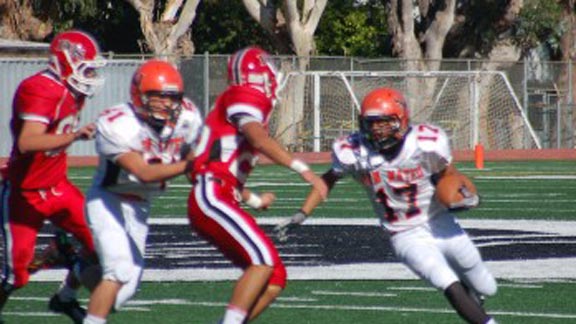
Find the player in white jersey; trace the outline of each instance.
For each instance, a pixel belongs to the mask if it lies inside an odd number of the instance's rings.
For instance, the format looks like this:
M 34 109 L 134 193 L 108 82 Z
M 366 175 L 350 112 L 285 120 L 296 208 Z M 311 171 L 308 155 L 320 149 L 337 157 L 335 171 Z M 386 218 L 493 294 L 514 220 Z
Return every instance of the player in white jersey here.
M 383 227 L 390 233 L 391 243 L 397 257 L 418 276 L 443 292 L 454 308 L 462 318 L 471 323 L 496 323 L 485 311 L 480 301 L 480 297 L 495 295 L 497 288 L 496 281 L 483 262 L 480 254 L 470 238 L 459 225 L 450 210 L 435 199 L 435 183 L 441 177 L 456 174 L 463 178 L 471 192 L 475 192 L 472 182 L 457 171 L 453 164 L 447 136 L 441 128 L 428 124 L 410 125 L 407 105 L 404 97 L 399 91 L 389 88 L 378 88 L 369 93 L 362 102 L 360 121 L 360 131 L 336 140 L 333 145 L 332 168 L 322 176 L 329 188 L 346 175 L 350 175 L 364 186 Z M 322 198 L 312 189 L 300 211 L 278 226 L 276 230 L 281 239 L 285 239 L 288 231 L 302 223 L 318 204 L 322 202 Z M 468 193 L 466 198 L 452 207 L 463 209 L 475 207 L 479 201 L 476 195 Z
M 96 146 L 100 160 L 93 184 L 87 195 L 87 216 L 103 272 L 102 280 L 91 294 L 87 316 L 83 323 L 105 323 L 110 310 L 120 308 L 135 292 L 139 284 L 144 265 L 145 244 L 148 231 L 148 220 L 151 199 L 165 191 L 167 180 L 188 170 L 187 154 L 198 134 L 202 122 L 200 114 L 192 102 L 183 97 L 183 82 L 180 74 L 172 64 L 158 60 L 149 60 L 141 65 L 133 75 L 130 103 L 121 104 L 104 111 L 97 120 Z

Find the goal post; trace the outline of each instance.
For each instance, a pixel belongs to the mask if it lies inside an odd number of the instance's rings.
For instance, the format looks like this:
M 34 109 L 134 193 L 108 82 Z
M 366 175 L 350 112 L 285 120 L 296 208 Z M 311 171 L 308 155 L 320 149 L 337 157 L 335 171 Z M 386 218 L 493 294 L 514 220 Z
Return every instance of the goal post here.
M 477 145 L 481 145 L 487 150 L 520 149 L 534 149 L 541 148 L 539 140 L 526 115 L 505 74 L 497 71 L 439 71 L 435 72 L 379 71 L 308 71 L 287 73 L 280 86 L 280 109 L 277 109 L 271 121 L 271 130 L 285 144 L 295 151 L 325 151 L 330 149 L 331 142 L 338 137 L 358 129 L 357 118 L 361 101 L 368 92 L 379 87 L 390 87 L 398 89 L 404 93 L 408 102 L 412 123 L 426 122 L 440 126 L 447 132 L 454 150 L 473 150 Z

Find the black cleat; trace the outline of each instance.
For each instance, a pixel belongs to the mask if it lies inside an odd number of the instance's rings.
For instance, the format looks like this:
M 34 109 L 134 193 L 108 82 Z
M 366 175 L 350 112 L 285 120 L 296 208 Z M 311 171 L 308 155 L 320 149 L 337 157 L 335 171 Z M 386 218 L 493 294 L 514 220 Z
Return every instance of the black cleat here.
M 48 309 L 56 313 L 60 313 L 67 316 L 73 320 L 75 324 L 82 324 L 83 321 L 86 315 L 86 310 L 80 306 L 77 300 L 73 300 L 68 302 L 62 302 L 57 294 L 56 294 L 50 299 Z
M 40 252 L 28 266 L 28 270 L 31 274 L 43 269 L 62 268 L 66 268 L 71 269 L 78 259 L 78 256 L 74 246 L 65 232 L 61 230 L 57 230 L 54 236 L 50 241 L 46 248 Z

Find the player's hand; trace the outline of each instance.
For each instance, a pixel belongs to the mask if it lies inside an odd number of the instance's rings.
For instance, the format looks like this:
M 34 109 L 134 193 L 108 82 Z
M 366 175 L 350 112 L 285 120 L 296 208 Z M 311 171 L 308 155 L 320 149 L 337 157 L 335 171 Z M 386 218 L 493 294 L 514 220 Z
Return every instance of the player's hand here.
M 464 197 L 463 199 L 455 203 L 451 203 L 448 207 L 449 211 L 455 212 L 460 211 L 466 210 L 477 207 L 480 203 L 480 199 L 478 195 L 471 192 L 465 187 L 458 189 Z
M 307 182 L 311 184 L 314 189 L 316 189 L 321 196 L 323 200 L 326 200 L 329 191 L 327 186 L 323 179 L 319 177 L 313 172 L 310 170 L 308 170 L 301 173 L 300 174 L 303 179 Z
M 265 192 L 261 194 L 260 193 L 260 198 L 262 202 L 262 203 L 259 209 L 261 210 L 265 210 L 272 205 L 276 198 L 275 194 L 271 192 Z
M 84 126 L 79 129 L 74 133 L 75 137 L 75 140 L 89 140 L 93 139 L 96 133 L 96 125 L 95 123 L 91 123 Z
M 308 217 L 302 210 L 300 210 L 288 219 L 285 220 L 279 224 L 274 228 L 274 232 L 279 241 L 283 242 L 287 241 L 289 232 L 300 226 Z

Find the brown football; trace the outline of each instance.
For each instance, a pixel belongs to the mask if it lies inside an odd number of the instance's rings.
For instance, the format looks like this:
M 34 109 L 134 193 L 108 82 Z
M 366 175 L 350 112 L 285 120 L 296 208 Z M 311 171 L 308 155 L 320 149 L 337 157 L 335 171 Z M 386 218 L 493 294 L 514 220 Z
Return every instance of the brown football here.
M 460 188 L 470 181 L 463 175 L 457 174 L 443 176 L 439 181 L 436 186 L 436 198 L 439 202 L 445 206 L 450 206 L 450 204 L 461 201 L 464 197 L 460 191 Z M 471 193 L 476 193 L 474 186 L 466 186 Z

